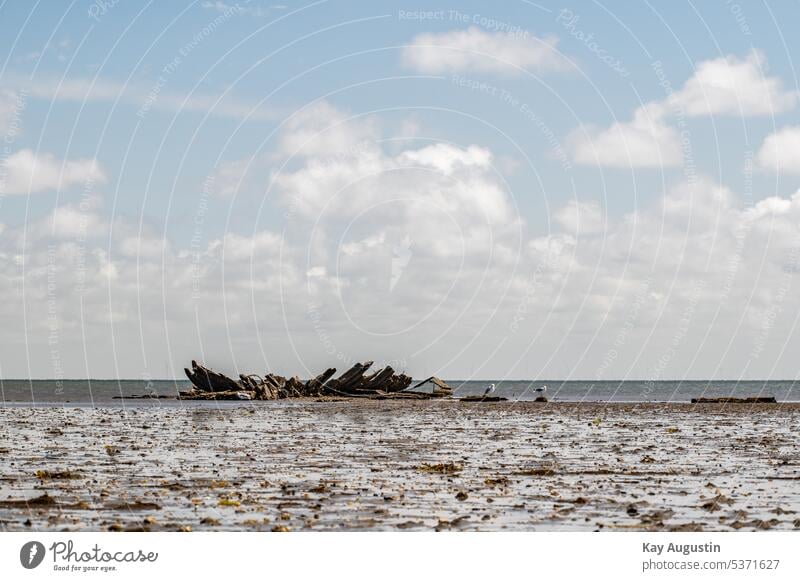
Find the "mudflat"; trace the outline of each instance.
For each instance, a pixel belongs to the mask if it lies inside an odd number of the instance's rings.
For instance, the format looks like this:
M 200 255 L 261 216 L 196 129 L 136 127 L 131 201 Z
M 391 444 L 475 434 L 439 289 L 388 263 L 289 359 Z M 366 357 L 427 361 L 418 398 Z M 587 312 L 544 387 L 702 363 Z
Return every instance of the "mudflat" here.
M 631 404 L 506 402 L 469 404 L 452 401 L 299 401 L 184 404 L 175 402 L 113 407 L 0 407 L 0 530 L 517 530 L 612 530 L 707 531 L 800 529 L 800 404 Z

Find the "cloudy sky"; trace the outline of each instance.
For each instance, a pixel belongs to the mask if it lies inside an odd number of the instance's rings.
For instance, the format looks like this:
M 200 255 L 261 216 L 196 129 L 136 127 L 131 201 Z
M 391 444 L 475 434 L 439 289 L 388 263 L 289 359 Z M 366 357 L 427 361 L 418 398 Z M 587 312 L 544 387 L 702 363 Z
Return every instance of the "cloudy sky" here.
M 610 379 L 759 378 L 800 378 L 795 356 L 800 348 L 800 90 L 792 54 L 800 54 L 800 38 L 784 26 L 800 17 L 798 5 L 719 2 L 348 2 L 337 0 L 268 2 L 84 0 L 54 4 L 12 0 L 0 6 L 0 377 L 173 377 L 193 357 L 222 370 L 306 375 L 370 358 L 421 377 Z

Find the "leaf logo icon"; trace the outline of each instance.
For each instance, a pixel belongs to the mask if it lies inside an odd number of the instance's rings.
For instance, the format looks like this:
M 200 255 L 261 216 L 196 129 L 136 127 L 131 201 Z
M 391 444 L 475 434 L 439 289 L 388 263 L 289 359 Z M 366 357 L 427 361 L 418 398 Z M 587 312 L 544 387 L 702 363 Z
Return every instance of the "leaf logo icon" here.
M 23 567 L 27 569 L 33 569 L 39 566 L 45 557 L 45 548 L 43 544 L 37 541 L 30 541 L 23 545 L 20 551 L 20 561 Z

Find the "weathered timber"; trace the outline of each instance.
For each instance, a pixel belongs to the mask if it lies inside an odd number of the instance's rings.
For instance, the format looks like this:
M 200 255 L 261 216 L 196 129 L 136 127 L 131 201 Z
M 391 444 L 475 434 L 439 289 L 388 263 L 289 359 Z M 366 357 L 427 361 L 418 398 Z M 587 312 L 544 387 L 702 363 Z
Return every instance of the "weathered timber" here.
M 460 398 L 459 401 L 463 402 L 472 403 L 484 403 L 501 402 L 508 401 L 508 399 L 504 397 L 494 396 L 490 396 L 472 395 Z
M 370 399 L 385 400 L 405 399 L 416 400 L 422 400 L 437 399 L 441 396 L 436 396 L 428 392 L 401 391 L 403 392 L 387 393 L 383 392 L 368 396 Z
M 336 368 L 330 368 L 306 382 L 296 376 L 288 378 L 269 372 L 262 377 L 256 374 L 240 374 L 237 381 L 192 361 L 192 371 L 187 369 L 186 374 L 194 387 L 192 391 L 180 393 L 179 399 L 221 399 L 269 400 L 304 397 L 339 396 L 390 399 L 425 399 L 448 396 L 453 392 L 439 379 L 431 392 L 411 392 L 406 389 L 413 383 L 410 377 L 402 373 L 398 374 L 390 366 L 365 375 L 374 362 L 357 363 L 335 379 Z
M 241 389 L 241 385 L 229 377 L 197 364 L 196 360 L 192 360 L 192 370 L 185 368 L 184 370 L 188 378 L 200 391 L 209 392 L 235 391 Z
M 381 371 L 375 374 L 373 374 L 371 378 L 365 378 L 362 388 L 375 391 L 382 390 L 386 384 L 388 384 L 395 373 L 392 367 L 388 366 Z
M 405 390 L 411 385 L 412 381 L 411 377 L 402 373 L 392 377 L 389 383 L 386 387 L 386 390 L 390 392 L 397 392 Z
M 305 397 L 304 390 L 305 384 L 299 379 L 300 378 L 296 376 L 286 380 L 282 393 L 284 398 L 291 397 Z
M 252 374 L 247 376 L 240 375 L 240 381 L 245 385 L 249 385 L 253 390 L 255 395 L 254 399 L 263 400 L 268 400 L 277 399 L 278 395 L 278 390 L 276 386 L 265 379 L 256 374 Z
M 726 404 L 746 404 L 769 403 L 777 403 L 776 397 L 771 396 L 767 396 L 763 397 L 708 397 L 692 398 L 690 403 Z
M 345 393 L 353 391 L 356 388 L 361 385 L 364 373 L 370 368 L 373 363 L 371 360 L 364 363 L 357 363 L 338 378 L 331 380 L 331 387 L 337 391 Z
M 199 392 L 195 391 L 191 392 L 181 392 L 178 397 L 178 399 L 196 400 L 211 400 L 215 401 L 224 400 L 251 400 L 256 399 L 254 391 L 243 390 L 228 391 L 206 392 Z
M 329 381 L 336 372 L 336 368 L 328 368 L 326 371 L 307 382 L 305 390 L 309 395 L 323 395 L 326 383 Z
M 426 391 L 429 387 L 432 394 L 438 397 L 448 397 L 452 396 L 453 392 L 452 388 L 442 380 L 435 376 L 431 376 L 415 385 L 412 389 L 416 390 L 423 387 Z

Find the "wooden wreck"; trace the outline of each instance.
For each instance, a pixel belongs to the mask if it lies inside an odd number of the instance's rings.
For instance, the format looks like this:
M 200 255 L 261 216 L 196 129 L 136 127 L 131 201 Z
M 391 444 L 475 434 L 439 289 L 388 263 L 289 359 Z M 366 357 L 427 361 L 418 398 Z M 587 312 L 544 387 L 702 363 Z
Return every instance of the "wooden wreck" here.
M 357 363 L 338 377 L 334 377 L 337 370 L 331 367 L 317 376 L 305 381 L 296 376 L 288 378 L 271 373 L 261 376 L 254 374 L 240 374 L 237 380 L 207 368 L 193 360 L 191 369 L 184 368 L 186 375 L 193 385 L 193 390 L 180 393 L 180 399 L 223 400 L 273 400 L 306 397 L 348 397 L 378 399 L 432 399 L 452 396 L 452 390 L 445 382 L 435 377 L 428 378 L 410 389 L 412 378 L 402 373 L 398 373 L 390 366 L 367 373 L 373 365 L 372 361 Z
M 700 397 L 691 399 L 691 403 L 696 404 L 765 404 L 763 403 L 772 404 L 777 403 L 775 396 L 754 396 L 752 397 Z

